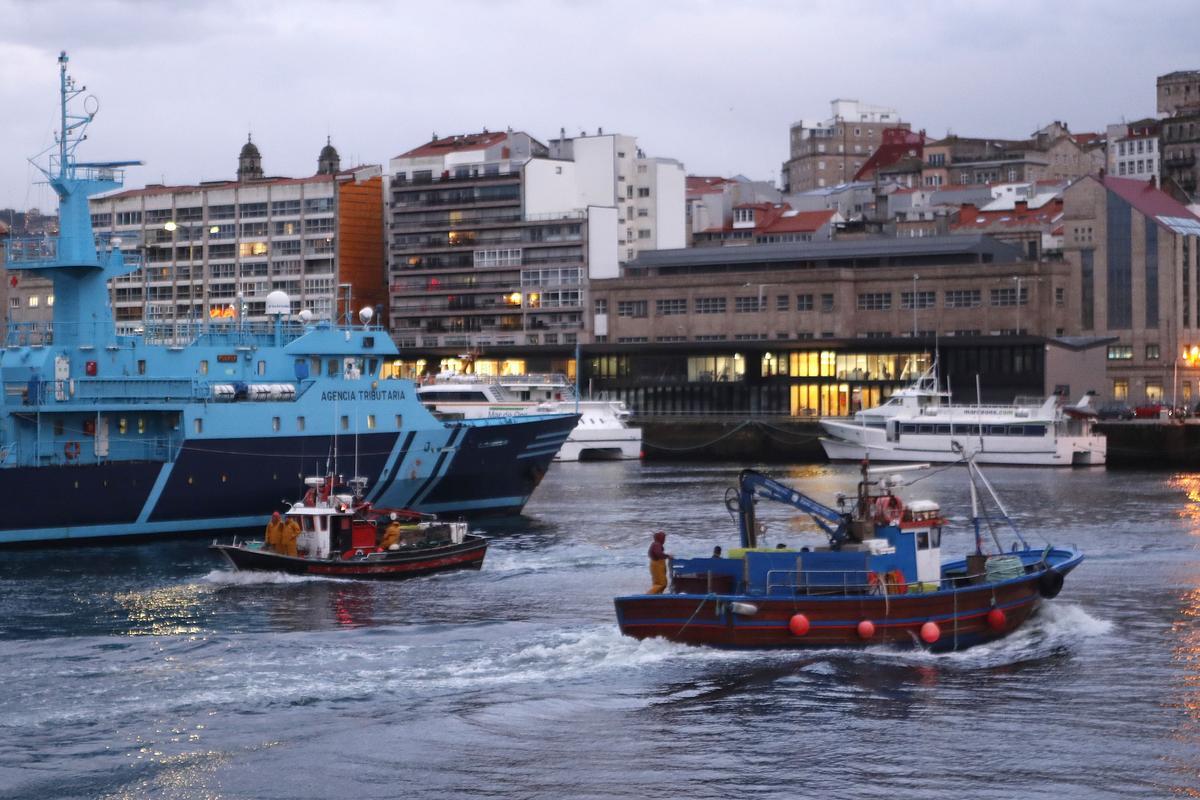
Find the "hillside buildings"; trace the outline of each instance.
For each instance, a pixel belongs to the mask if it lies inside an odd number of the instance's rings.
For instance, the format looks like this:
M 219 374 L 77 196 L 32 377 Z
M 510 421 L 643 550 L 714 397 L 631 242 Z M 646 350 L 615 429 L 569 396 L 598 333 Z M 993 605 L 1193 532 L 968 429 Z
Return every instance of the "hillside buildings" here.
M 789 159 L 782 165 L 782 180 L 784 193 L 799 192 L 850 182 L 882 143 L 884 129 L 909 129 L 909 124 L 901 121 L 895 109 L 861 103 L 857 100 L 837 99 L 832 101 L 830 118 L 822 122 L 807 124 L 802 120 L 792 124 L 789 134 Z

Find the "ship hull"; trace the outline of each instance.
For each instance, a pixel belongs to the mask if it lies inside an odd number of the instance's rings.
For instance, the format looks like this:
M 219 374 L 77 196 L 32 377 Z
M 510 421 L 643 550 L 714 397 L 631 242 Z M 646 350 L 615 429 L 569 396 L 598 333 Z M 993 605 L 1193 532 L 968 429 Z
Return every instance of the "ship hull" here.
M 882 645 L 903 648 L 922 647 L 934 651 L 960 650 L 1009 635 L 1034 615 L 1044 598 L 1039 584 L 1042 572 L 997 584 L 984 584 L 925 593 L 887 596 L 866 594 L 850 595 L 768 597 L 757 595 L 736 595 L 685 593 L 617 597 L 614 602 L 621 633 L 639 639 L 656 637 L 687 644 L 739 649 L 857 648 Z M 807 618 L 808 628 L 802 635 L 794 634 L 789 624 L 797 613 Z M 922 629 L 928 621 L 937 624 L 938 636 L 933 642 L 922 640 Z M 1003 623 L 997 625 L 989 615 L 994 608 L 1003 611 Z M 869 636 L 860 635 L 859 624 L 868 620 L 873 627 Z
M 167 536 L 262 526 L 273 511 L 287 507 L 283 499 L 303 490 L 303 476 L 321 472 L 334 451 L 334 436 L 317 435 L 197 440 L 185 443 L 173 462 L 113 462 L 45 467 L 16 467 L 0 470 L 0 495 L 13 498 L 48 498 L 44 502 L 16 504 L 0 520 L 0 546 Z M 438 433 L 442 446 L 430 444 L 429 430 L 361 435 L 355 450 L 352 437 L 340 437 L 337 471 L 344 475 L 359 474 L 368 478 L 367 499 L 376 505 L 471 518 L 519 514 L 576 422 L 573 415 L 455 424 Z
M 461 543 L 409 552 L 397 551 L 350 559 L 312 559 L 283 555 L 241 545 L 226 545 L 214 544 L 211 549 L 218 551 L 239 571 L 266 571 L 300 575 L 377 580 L 398 580 L 458 569 L 481 569 L 488 543 L 482 536 L 471 536 Z

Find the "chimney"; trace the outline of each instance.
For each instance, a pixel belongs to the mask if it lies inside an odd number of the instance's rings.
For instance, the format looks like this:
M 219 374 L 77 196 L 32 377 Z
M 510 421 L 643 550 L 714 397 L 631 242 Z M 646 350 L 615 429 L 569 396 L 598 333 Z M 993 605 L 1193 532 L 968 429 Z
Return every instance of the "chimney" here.
M 1028 204 L 1027 200 L 1016 200 L 1015 203 L 1015 209 L 1014 209 L 1016 213 L 1022 213 L 1028 211 Z

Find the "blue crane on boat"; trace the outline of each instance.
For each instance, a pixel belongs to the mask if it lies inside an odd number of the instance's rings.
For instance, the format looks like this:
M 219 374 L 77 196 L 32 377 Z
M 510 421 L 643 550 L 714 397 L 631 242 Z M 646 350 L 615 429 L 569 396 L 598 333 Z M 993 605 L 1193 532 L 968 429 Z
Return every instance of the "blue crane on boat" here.
M 835 548 L 848 538 L 847 529 L 851 515 L 821 503 L 778 481 L 752 469 L 743 469 L 740 474 L 736 496 L 727 497 L 726 504 L 730 511 L 737 514 L 741 544 L 745 548 L 753 548 L 757 546 L 758 529 L 755 510 L 755 505 L 759 497 L 792 506 L 808 514 L 829 537 Z

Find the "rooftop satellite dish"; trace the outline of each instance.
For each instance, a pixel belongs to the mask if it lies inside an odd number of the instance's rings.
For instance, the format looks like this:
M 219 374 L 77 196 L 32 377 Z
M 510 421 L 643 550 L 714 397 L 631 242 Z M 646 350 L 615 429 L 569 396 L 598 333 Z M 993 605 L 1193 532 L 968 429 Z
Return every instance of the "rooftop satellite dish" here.
M 374 315 L 374 310 L 368 306 L 362 308 L 359 313 L 359 320 L 365 325 L 369 324 Z
M 290 313 L 291 307 L 290 299 L 287 293 L 281 290 L 276 290 L 269 293 L 266 298 L 265 307 L 267 315 L 286 315 Z

